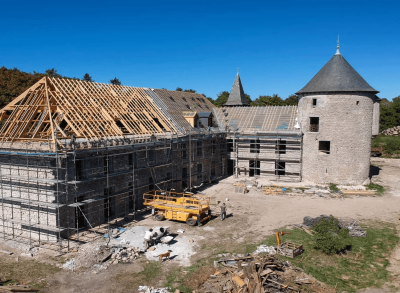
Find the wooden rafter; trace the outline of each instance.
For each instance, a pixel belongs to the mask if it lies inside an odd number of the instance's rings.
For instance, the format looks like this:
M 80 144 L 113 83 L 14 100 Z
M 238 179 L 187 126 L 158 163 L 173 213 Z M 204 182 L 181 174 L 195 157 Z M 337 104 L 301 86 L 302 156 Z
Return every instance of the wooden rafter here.
M 121 137 L 134 134 L 154 134 L 166 132 L 176 132 L 174 126 L 160 111 L 143 89 L 130 87 L 95 83 L 66 79 L 58 79 L 45 77 L 14 100 L 0 111 L 0 118 L 3 122 L 0 128 L 0 142 L 27 141 L 37 141 L 50 140 L 56 143 L 58 139 L 65 138 L 73 134 L 78 138 L 92 139 L 96 140 L 113 137 Z M 57 128 L 57 138 L 55 132 Z

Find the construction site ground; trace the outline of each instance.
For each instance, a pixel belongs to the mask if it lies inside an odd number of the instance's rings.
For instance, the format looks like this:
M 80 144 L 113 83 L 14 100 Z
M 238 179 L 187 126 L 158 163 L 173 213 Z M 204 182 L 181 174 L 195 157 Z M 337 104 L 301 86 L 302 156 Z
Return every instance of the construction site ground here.
M 305 216 L 315 217 L 324 214 L 352 218 L 359 221 L 371 220 L 395 223 L 400 236 L 400 159 L 371 158 L 371 165 L 372 182 L 382 185 L 388 190 L 381 196 L 348 196 L 344 198 L 337 198 L 304 193 L 279 195 L 263 194 L 261 189 L 251 187 L 246 194 L 234 193 L 234 183 L 239 180 L 233 176 L 214 184 L 203 186 L 201 193 L 212 197 L 214 202 L 219 201 L 226 202 L 228 216 L 224 222 L 216 216 L 202 227 L 191 227 L 181 222 L 166 221 L 158 222 L 148 215 L 134 225 L 147 227 L 160 226 L 169 226 L 172 233 L 176 234 L 176 242 L 183 238 L 193 252 L 186 262 L 182 262 L 182 258 L 171 244 L 171 260 L 163 261 L 160 266 L 156 264 L 152 267 L 152 262 L 157 259 L 142 256 L 131 263 L 111 265 L 106 269 L 95 272 L 87 270 L 70 270 L 57 268 L 75 256 L 77 252 L 72 252 L 58 257 L 56 252 L 39 251 L 34 257 L 23 256 L 20 251 L 0 241 L 0 250 L 13 251 L 13 255 L 0 254 L 0 276 L 3 280 L 9 278 L 32 284 L 40 284 L 40 292 L 137 292 L 138 285 L 149 285 L 162 288 L 180 265 L 191 266 L 188 272 L 199 264 L 210 264 L 209 260 L 222 252 L 245 253 L 252 244 L 257 244 L 279 228 L 302 222 Z M 391 265 L 389 269 L 392 274 L 392 284 L 387 284 L 387 288 L 360 290 L 364 293 L 389 292 L 389 287 L 400 287 L 400 247 L 390 257 Z M 215 270 L 206 266 L 193 277 L 192 283 L 201 283 Z M 256 179 L 259 185 L 269 183 Z M 184 229 L 184 234 L 176 233 L 178 229 Z M 279 182 L 279 185 L 291 186 L 287 183 Z M 306 182 L 294 186 L 307 186 Z M 215 206 L 215 212 L 219 213 L 219 208 Z M 157 249 L 153 254 L 157 256 Z

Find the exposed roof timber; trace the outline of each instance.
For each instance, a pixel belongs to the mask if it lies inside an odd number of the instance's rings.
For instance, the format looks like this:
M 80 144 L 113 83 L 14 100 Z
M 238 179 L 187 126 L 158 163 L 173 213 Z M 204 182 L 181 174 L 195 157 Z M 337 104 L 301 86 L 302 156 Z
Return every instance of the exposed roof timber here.
M 168 132 L 177 132 L 176 128 L 171 121 L 167 119 L 142 88 L 137 88 L 64 79 L 49 78 L 45 77 L 14 100 L 0 111 L 0 119 L 5 121 L 0 129 L 0 142 L 25 141 L 52 141 L 56 143 L 58 140 L 72 137 L 98 140 L 107 138 L 122 137 L 133 134 L 137 135 L 156 134 Z

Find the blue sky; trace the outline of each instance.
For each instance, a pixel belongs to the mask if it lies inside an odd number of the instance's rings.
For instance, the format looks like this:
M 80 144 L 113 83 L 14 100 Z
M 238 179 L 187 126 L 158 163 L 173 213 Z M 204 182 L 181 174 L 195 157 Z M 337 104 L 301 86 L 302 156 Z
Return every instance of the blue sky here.
M 302 88 L 335 53 L 336 39 L 340 33 L 341 53 L 369 84 L 380 92 L 379 97 L 391 99 L 400 95 L 400 23 L 398 17 L 400 6 L 399 1 L 343 1 L 339 0 L 331 1 L 193 1 L 46 1 L 0 0 L 0 21 L 2 29 L 0 36 L 0 65 L 29 72 L 42 72 L 50 68 L 56 68 L 61 75 L 80 78 L 87 72 L 98 82 L 106 83 L 116 76 L 124 85 L 143 87 L 174 89 L 178 87 L 194 89 L 215 99 L 220 91 L 230 91 L 238 65 L 245 92 L 254 99 L 261 95 L 277 94 L 284 98 Z

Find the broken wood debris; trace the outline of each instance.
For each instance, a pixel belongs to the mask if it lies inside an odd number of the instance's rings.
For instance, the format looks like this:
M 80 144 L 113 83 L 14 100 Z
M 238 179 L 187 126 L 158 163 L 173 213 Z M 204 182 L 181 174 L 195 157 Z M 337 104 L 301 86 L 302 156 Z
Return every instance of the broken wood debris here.
M 308 276 L 304 277 L 304 272 L 298 268 L 292 267 L 290 263 L 277 258 L 274 256 L 249 256 L 245 257 L 224 257 L 215 262 L 223 267 L 218 267 L 215 273 L 204 283 L 200 289 L 201 292 L 215 292 L 230 293 L 265 292 L 301 292 L 301 286 L 304 284 L 310 284 L 314 282 L 313 278 Z M 290 279 L 284 274 L 288 269 L 292 272 L 301 272 L 301 275 L 297 274 L 295 278 Z
M 277 195 L 282 193 L 283 192 L 282 188 L 272 187 L 264 186 L 262 190 L 263 194 L 268 195 L 266 194 L 271 195 Z
M 27 285 L 13 284 L 8 284 L 10 285 L 2 286 L 0 284 L 0 293 L 17 292 L 38 292 L 39 290 L 31 288 L 31 287 Z

